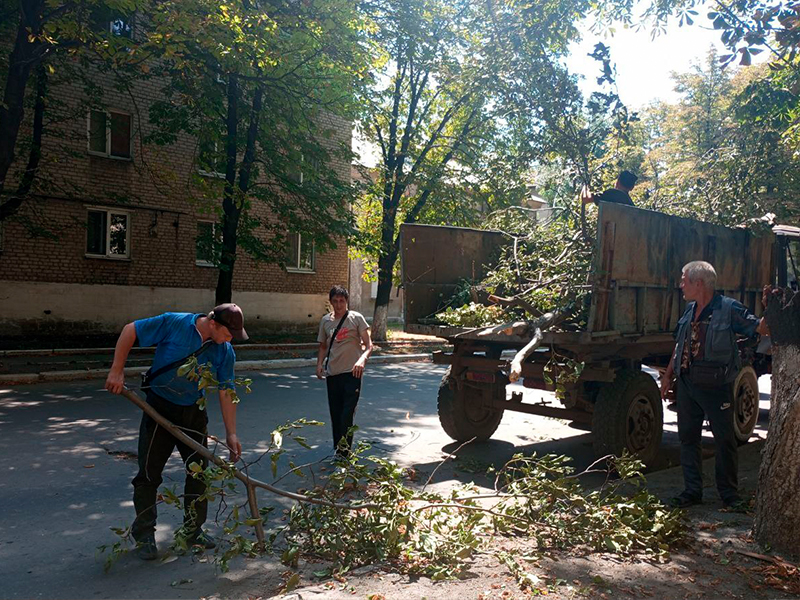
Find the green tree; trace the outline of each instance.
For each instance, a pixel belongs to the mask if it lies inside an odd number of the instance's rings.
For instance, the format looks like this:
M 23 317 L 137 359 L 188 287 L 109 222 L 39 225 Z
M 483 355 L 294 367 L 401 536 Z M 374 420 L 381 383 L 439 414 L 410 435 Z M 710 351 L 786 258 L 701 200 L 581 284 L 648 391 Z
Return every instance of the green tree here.
M 403 0 L 366 7 L 375 26 L 370 39 L 382 52 L 381 69 L 363 101 L 360 126 L 366 137 L 380 149 L 380 162 L 375 179 L 362 201 L 361 251 L 377 261 L 378 287 L 372 333 L 377 340 L 385 339 L 388 303 L 399 246 L 399 225 L 423 220 L 436 223 L 467 223 L 471 207 L 483 203 L 492 208 L 519 201 L 524 195 L 526 177 L 537 163 L 554 153 L 567 155 L 578 176 L 585 173 L 587 140 L 586 111 L 575 80 L 560 63 L 571 41 L 580 37 L 573 24 L 594 6 L 581 0 L 523 5 L 510 1 L 482 3 L 464 2 L 448 3 L 437 0 Z M 608 113 L 614 103 L 610 96 L 598 103 L 598 110 Z
M 785 125 L 779 103 L 787 94 L 775 89 L 773 78 L 766 66 L 740 68 L 723 66 L 713 49 L 703 62 L 687 73 L 673 75 L 681 99 L 674 105 L 659 103 L 648 108 L 642 115 L 643 130 L 640 136 L 642 147 L 646 152 L 641 171 L 645 179 L 638 192 L 644 196 L 643 205 L 675 214 L 733 226 L 771 212 L 781 220 L 791 219 L 797 212 L 798 181 L 791 145 L 782 141 Z
M 154 67 L 147 75 L 165 82 L 162 99 L 149 106 L 150 122 L 157 128 L 148 141 L 167 145 L 175 142 L 182 133 L 190 133 L 200 141 L 199 148 L 225 177 L 210 180 L 196 178 L 189 187 L 190 195 L 221 216 L 221 239 L 215 243 L 219 274 L 215 301 L 229 302 L 237 253 L 239 247 L 259 261 L 285 262 L 288 237 L 293 231 L 315 240 L 319 250 L 335 246 L 337 240 L 351 231 L 348 204 L 352 196 L 348 178 L 338 176 L 330 164 L 334 158 L 350 164 L 350 142 L 337 146 L 330 141 L 333 126 L 325 123 L 335 116 L 347 119 L 352 113 L 354 92 L 368 65 L 360 37 L 363 24 L 351 3 L 341 0 L 282 1 L 252 3 L 247 0 L 222 4 L 208 1 L 171 0 L 157 5 L 148 26 L 147 41 L 140 50 L 152 54 Z
M 68 76 L 66 72 L 74 73 L 89 64 L 105 63 L 135 42 L 109 29 L 110 21 L 145 8 L 147 0 L 84 0 L 80 2 L 33 0 L 0 0 L 0 33 L 4 40 L 11 40 L 10 51 L 0 64 L 0 79 L 3 83 L 3 95 L 0 104 L 0 222 L 17 213 L 30 196 L 42 159 L 42 140 L 48 122 L 45 117 L 49 97 L 50 79 Z M 17 173 L 11 173 L 12 165 L 21 154 L 27 154 L 27 160 Z M 27 130 L 20 138 L 20 131 L 25 119 L 26 108 L 34 110 Z M 9 184 L 15 188 L 8 191 Z

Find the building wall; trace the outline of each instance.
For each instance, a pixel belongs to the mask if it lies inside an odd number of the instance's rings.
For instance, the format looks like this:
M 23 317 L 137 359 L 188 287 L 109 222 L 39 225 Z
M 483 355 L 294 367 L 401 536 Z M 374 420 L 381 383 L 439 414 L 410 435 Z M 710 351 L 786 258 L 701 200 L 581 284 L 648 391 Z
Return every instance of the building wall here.
M 56 234 L 56 238 L 32 237 L 19 219 L 4 222 L 0 262 L 0 335 L 23 335 L 30 332 L 114 331 L 129 320 L 166 311 L 206 311 L 213 307 L 218 269 L 195 264 L 197 222 L 213 219 L 199 189 L 190 183 L 196 174 L 196 139 L 182 134 L 174 145 L 164 147 L 143 145 L 141 141 L 152 129 L 143 108 L 158 98 L 159 81 L 137 86 L 133 98 L 110 85 L 104 86 L 104 106 L 133 114 L 133 142 L 132 161 L 90 155 L 87 144 L 86 100 L 78 83 L 66 83 L 51 89 L 50 104 L 71 117 L 63 121 L 57 134 L 43 139 L 43 159 L 37 192 L 24 214 Z M 327 291 L 335 284 L 348 284 L 348 256 L 344 240 L 334 249 L 316 256 L 315 273 L 292 273 L 277 265 L 258 264 L 239 249 L 234 275 L 233 300 L 244 307 L 247 327 L 303 327 L 316 323 L 326 310 Z M 129 213 L 129 259 L 90 257 L 86 255 L 87 209 L 91 207 L 118 208 Z M 321 126 L 334 134 L 319 138 L 331 147 L 351 144 L 351 123 L 333 115 L 326 115 Z M 347 161 L 334 161 L 331 165 L 342 178 L 349 181 L 351 167 Z M 219 181 L 206 178 L 214 202 L 219 196 Z M 269 217 L 261 206 L 253 205 L 254 214 Z M 18 173 L 26 158 L 22 152 L 15 166 Z
M 364 279 L 365 269 L 363 261 L 359 258 L 350 260 L 350 308 L 361 312 L 370 322 L 374 314 L 375 300 L 373 292 L 374 285 Z M 388 317 L 389 321 L 401 322 L 403 318 L 403 290 L 401 289 L 398 294 L 397 290 L 393 286 L 390 297 Z

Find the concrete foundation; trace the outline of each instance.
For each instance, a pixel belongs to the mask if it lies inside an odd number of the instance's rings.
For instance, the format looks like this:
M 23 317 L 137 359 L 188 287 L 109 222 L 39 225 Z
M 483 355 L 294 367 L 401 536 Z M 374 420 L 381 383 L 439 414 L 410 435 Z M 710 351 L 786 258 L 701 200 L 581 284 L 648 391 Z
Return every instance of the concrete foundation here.
M 47 283 L 41 283 L 0 280 L 0 336 L 7 337 L 115 333 L 130 321 L 170 311 L 179 312 L 207 312 L 214 307 L 214 290 L 210 289 Z M 241 306 L 245 316 L 245 327 L 250 332 L 265 330 L 307 329 L 316 327 L 320 319 L 328 310 L 327 294 L 299 294 L 234 291 L 233 301 Z

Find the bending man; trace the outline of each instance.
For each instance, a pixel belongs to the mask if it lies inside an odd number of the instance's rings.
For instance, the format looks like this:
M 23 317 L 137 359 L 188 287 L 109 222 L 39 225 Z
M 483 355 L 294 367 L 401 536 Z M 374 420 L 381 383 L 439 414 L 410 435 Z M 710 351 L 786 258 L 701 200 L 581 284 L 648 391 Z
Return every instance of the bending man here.
M 106 389 L 119 394 L 124 387 L 124 368 L 129 352 L 137 340 L 141 346 L 157 346 L 145 389 L 148 404 L 198 442 L 207 447 L 207 412 L 197 404 L 206 391 L 198 389 L 198 382 L 177 375 L 177 369 L 194 355 L 200 363 L 210 363 L 219 384 L 219 401 L 226 432 L 226 441 L 232 462 L 240 459 L 241 447 L 236 432 L 236 407 L 227 391 L 234 388 L 235 353 L 230 343 L 231 339 L 247 340 L 241 308 L 234 304 L 221 304 L 208 314 L 170 313 L 129 323 L 124 327 L 116 345 L 114 360 L 105 385 Z M 155 539 L 157 489 L 162 482 L 162 472 L 176 445 L 185 464 L 198 463 L 204 470 L 208 463 L 144 413 L 141 421 L 138 448 L 138 473 L 133 480 L 135 516 L 131 534 L 137 543 L 137 555 L 144 560 L 152 560 L 158 557 Z M 184 490 L 184 532 L 190 545 L 198 544 L 206 548 L 215 548 L 215 540 L 201 529 L 207 517 L 207 501 L 196 500 L 205 493 L 205 484 L 187 469 Z

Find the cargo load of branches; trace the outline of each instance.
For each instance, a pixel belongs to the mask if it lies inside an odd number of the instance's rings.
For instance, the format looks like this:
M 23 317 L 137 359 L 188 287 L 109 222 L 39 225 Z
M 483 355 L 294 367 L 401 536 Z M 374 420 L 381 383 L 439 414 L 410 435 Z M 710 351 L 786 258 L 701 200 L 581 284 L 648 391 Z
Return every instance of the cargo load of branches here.
M 530 337 L 528 344 L 517 353 L 511 365 L 510 378 L 512 382 L 519 379 L 523 362 L 541 345 L 544 331 L 575 331 L 585 327 L 590 303 L 591 277 L 594 236 L 583 215 L 579 218 L 568 209 L 532 211 L 516 207 L 493 213 L 486 222 L 486 228 L 502 231 L 510 241 L 502 248 L 497 263 L 481 282 L 466 282 L 445 308 L 436 315 L 446 325 L 480 329 L 478 336 L 504 334 Z
M 530 210 L 519 207 L 512 207 L 492 214 L 485 222 L 486 229 L 502 231 L 508 238 L 508 244 L 503 247 L 496 263 L 483 280 L 478 282 L 465 281 L 449 301 L 445 309 L 438 312 L 437 319 L 450 326 L 475 328 L 497 326 L 517 320 L 537 320 L 548 314 L 557 314 L 556 322 L 551 326 L 569 330 L 581 329 L 585 324 L 588 310 L 594 236 L 574 213 L 567 209 Z

